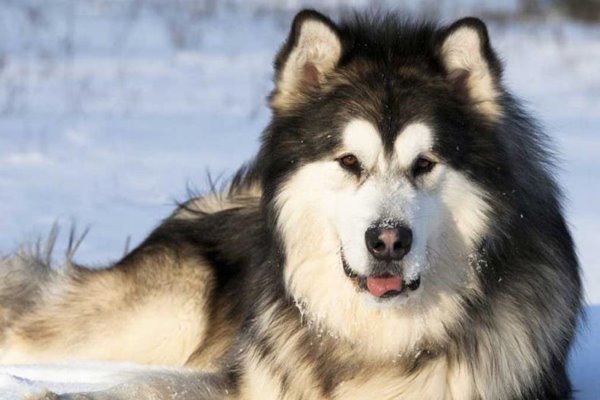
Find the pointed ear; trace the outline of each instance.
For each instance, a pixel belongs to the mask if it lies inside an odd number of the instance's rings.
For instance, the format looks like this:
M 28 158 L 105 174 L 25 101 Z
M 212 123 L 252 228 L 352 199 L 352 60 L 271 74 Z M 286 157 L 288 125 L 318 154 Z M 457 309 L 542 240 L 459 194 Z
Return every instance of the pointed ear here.
M 448 79 L 460 90 L 465 92 L 474 106 L 482 113 L 493 120 L 497 119 L 502 112 L 498 99 L 500 94 L 499 85 L 501 74 L 501 65 L 491 46 L 486 26 L 482 21 L 476 18 L 469 17 L 457 21 L 444 31 L 438 39 L 437 47 L 439 56 L 447 74 Z
M 302 96 L 311 91 L 322 89 L 325 83 L 326 74 L 334 70 L 342 54 L 342 45 L 336 25 L 329 19 L 323 15 L 313 10 L 304 10 L 297 14 L 293 21 L 289 37 L 275 60 L 276 80 L 276 88 L 271 98 L 271 103 L 274 108 L 288 108 L 302 99 Z

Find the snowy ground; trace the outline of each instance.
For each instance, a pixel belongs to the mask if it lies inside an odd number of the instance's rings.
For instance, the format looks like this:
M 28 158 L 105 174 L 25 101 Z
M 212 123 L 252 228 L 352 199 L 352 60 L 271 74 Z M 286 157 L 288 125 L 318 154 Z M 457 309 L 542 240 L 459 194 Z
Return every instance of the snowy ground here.
M 288 11 L 267 12 L 261 5 L 269 2 L 254 1 L 256 8 L 230 12 L 200 8 L 193 13 L 165 12 L 171 9 L 128 6 L 136 2 L 85 1 L 75 2 L 57 0 L 38 7 L 44 0 L 0 0 L 0 216 L 0 253 L 6 253 L 50 230 L 55 220 L 67 229 L 74 220 L 82 228 L 90 225 L 91 231 L 78 252 L 77 261 L 100 266 L 120 256 L 128 236 L 134 246 L 172 209 L 175 200 L 185 198 L 186 186 L 204 189 L 207 167 L 216 176 L 229 174 L 256 151 L 259 134 L 269 118 L 264 99 L 271 87 L 271 61 L 287 29 Z M 600 215 L 597 204 L 600 191 L 600 78 L 600 28 L 557 20 L 549 23 L 514 22 L 490 25 L 492 40 L 506 62 L 506 81 L 540 119 L 556 143 L 563 160 L 560 177 L 568 196 L 567 211 L 579 249 L 589 303 L 600 305 L 600 266 L 593 250 L 600 248 Z M 29 388 L 45 386 L 63 390 L 65 378 L 75 387 L 95 387 L 112 368 L 108 366 L 63 367 L 16 367 L 0 369 L 0 399 L 13 399 Z M 583 332 L 570 368 L 581 399 L 595 399 L 600 390 L 600 306 L 590 306 L 588 329 Z M 80 371 L 75 379 L 67 369 Z

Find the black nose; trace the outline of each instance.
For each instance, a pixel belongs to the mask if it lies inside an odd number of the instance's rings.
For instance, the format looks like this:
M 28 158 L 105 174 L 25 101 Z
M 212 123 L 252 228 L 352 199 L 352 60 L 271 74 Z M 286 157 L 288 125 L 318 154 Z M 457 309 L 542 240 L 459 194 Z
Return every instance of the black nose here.
M 410 250 L 412 243 L 412 230 L 398 223 L 387 224 L 378 224 L 371 227 L 366 231 L 365 236 L 366 244 L 369 251 L 376 259 L 387 261 L 394 261 L 401 260 Z

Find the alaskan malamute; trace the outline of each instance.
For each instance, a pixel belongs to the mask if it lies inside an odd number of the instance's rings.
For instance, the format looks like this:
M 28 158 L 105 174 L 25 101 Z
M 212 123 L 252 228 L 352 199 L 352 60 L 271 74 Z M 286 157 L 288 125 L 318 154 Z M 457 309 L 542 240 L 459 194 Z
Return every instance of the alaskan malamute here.
M 554 179 L 546 137 L 503 85 L 501 62 L 492 47 L 483 21 L 467 17 L 447 26 L 405 21 L 395 15 L 353 16 L 337 24 L 313 10 L 299 12 L 275 61 L 275 89 L 269 98 L 273 115 L 255 160 L 237 174 L 226 191 L 188 200 L 169 217 L 141 245 L 117 263 L 103 270 L 89 270 L 71 263 L 55 273 L 39 255 L 24 252 L 2 260 L 0 312 L 3 363 L 85 359 L 121 360 L 187 367 L 189 371 L 145 374 L 105 392 L 63 396 L 67 398 L 122 399 L 481 399 L 567 399 L 572 391 L 565 365 L 581 310 L 581 285 L 574 245 L 563 216 L 560 191 Z

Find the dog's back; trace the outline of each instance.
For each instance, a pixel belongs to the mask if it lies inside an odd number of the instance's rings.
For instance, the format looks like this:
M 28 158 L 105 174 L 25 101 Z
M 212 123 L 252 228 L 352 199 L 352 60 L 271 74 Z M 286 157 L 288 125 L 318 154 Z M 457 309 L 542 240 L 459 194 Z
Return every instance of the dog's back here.
M 13 363 L 83 359 L 127 361 L 160 365 L 191 366 L 209 371 L 232 344 L 245 311 L 244 291 L 239 288 L 246 275 L 244 270 L 250 263 L 252 243 L 261 235 L 262 226 L 258 213 L 259 194 L 250 178 L 240 177 L 228 190 L 193 199 L 182 205 L 168 218 L 139 246 L 121 260 L 106 268 L 90 269 L 77 265 L 69 259 L 63 268 L 52 268 L 49 261 L 56 230 L 51 235 L 47 246 L 23 250 L 0 261 L 0 330 L 2 339 L 0 357 L 1 363 Z

